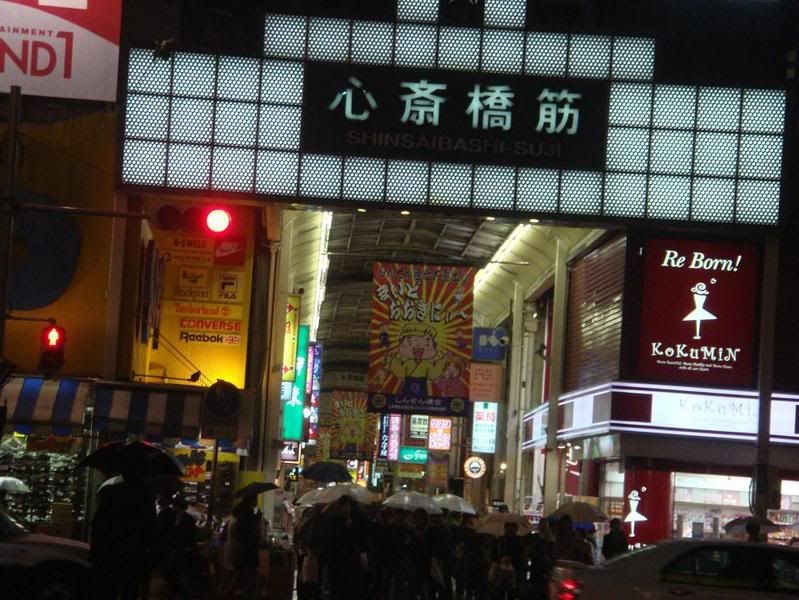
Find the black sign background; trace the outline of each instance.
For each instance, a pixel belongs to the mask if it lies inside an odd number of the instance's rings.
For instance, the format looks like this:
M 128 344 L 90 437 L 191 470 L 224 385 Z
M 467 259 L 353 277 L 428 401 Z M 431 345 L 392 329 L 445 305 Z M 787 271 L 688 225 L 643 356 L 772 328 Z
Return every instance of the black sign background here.
M 523 77 L 499 74 L 489 74 L 321 63 L 306 63 L 301 147 L 303 152 L 421 160 L 598 170 L 603 168 L 609 99 L 609 85 L 606 81 Z M 472 99 L 468 95 L 477 83 L 483 92 L 490 85 L 507 85 L 514 92 L 511 130 L 473 128 L 473 115 L 466 112 Z M 579 111 L 579 125 L 575 134 L 536 132 L 539 116 L 539 94 L 546 88 L 558 94 L 563 90 L 583 95 L 571 105 Z M 401 97 L 412 91 L 400 83 L 423 81 L 446 84 L 447 89 L 436 94 L 447 99 L 440 105 L 438 126 L 400 121 L 406 106 Z M 352 120 L 345 117 L 345 98 L 332 111 L 329 107 L 337 95 L 352 87 L 351 76 L 362 82 L 362 90 L 370 92 L 378 106 L 365 121 Z M 358 114 L 370 108 L 363 92 L 357 89 L 353 95 L 353 113 Z

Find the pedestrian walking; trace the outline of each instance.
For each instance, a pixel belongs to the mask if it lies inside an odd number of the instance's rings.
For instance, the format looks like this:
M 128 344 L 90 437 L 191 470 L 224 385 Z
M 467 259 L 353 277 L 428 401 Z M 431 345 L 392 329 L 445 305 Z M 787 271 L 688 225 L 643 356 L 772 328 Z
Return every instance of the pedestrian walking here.
M 228 538 L 230 560 L 233 568 L 233 576 L 222 594 L 226 597 L 231 597 L 240 590 L 248 600 L 256 598 L 257 588 L 257 569 L 259 564 L 258 547 L 259 543 L 258 520 L 255 511 L 257 500 L 255 495 L 243 497 L 239 504 L 234 507 L 233 512 L 234 519 L 229 529 Z
M 602 554 L 607 561 L 612 558 L 628 551 L 628 540 L 622 528 L 622 521 L 618 518 L 613 518 L 610 522 L 610 531 L 604 536 L 602 546 Z

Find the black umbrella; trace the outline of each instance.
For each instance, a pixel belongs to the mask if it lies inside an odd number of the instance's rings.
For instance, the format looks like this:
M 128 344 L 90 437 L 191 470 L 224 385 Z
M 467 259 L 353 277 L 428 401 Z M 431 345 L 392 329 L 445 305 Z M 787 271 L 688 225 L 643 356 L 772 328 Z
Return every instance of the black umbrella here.
M 130 471 L 149 477 L 165 475 L 182 476 L 186 471 L 177 458 L 157 446 L 147 442 L 137 441 L 133 442 L 112 442 L 100 448 L 85 458 L 77 466 L 95 468 L 108 474 L 117 474 Z
M 236 492 L 233 498 L 239 498 L 241 497 L 258 495 L 262 493 L 278 489 L 278 486 L 270 482 L 253 482 Z
M 304 478 L 316 481 L 328 483 L 333 482 L 347 482 L 352 481 L 350 474 L 343 465 L 336 463 L 323 461 L 314 464 L 306 469 L 303 470 L 302 475 Z

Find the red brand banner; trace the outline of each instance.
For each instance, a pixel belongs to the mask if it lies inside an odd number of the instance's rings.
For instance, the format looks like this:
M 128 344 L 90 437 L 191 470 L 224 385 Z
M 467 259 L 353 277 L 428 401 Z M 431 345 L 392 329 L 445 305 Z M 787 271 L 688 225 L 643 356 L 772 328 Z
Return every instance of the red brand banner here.
M 121 0 L 0 0 L 0 93 L 7 93 L 13 85 L 20 86 L 22 94 L 115 102 L 121 21 Z
M 679 240 L 654 239 L 647 242 L 644 267 L 638 374 L 642 379 L 684 384 L 736 386 L 747 387 L 752 386 L 755 349 L 754 338 L 760 255 L 758 247 L 753 244 Z

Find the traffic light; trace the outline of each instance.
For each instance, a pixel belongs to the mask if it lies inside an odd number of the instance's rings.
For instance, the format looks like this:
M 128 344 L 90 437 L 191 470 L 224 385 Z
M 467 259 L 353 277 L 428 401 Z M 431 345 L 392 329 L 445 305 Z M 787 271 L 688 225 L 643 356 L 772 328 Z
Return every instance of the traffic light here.
M 162 204 L 155 208 L 152 219 L 152 223 L 156 229 L 165 230 L 178 230 L 190 233 L 212 235 L 216 236 L 228 232 L 233 222 L 232 213 L 227 209 L 219 207 L 184 206 L 169 204 Z
M 50 324 L 42 330 L 39 366 L 39 370 L 45 373 L 52 373 L 61 369 L 64 364 L 64 353 L 66 336 L 64 328 L 54 324 Z

